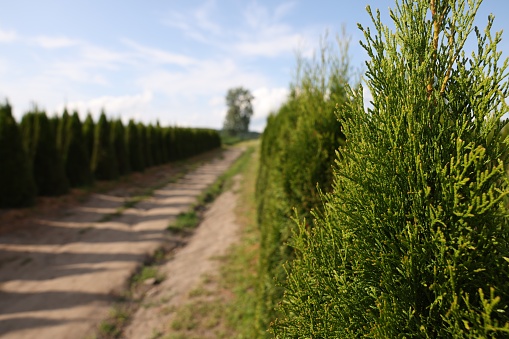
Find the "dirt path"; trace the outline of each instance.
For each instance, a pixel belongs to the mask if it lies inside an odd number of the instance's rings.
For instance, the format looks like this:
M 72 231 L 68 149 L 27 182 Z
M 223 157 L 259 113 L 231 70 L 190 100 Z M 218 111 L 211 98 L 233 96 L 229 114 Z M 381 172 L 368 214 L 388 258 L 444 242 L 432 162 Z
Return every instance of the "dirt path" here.
M 28 228 L 0 236 L 0 337 L 7 338 L 79 338 L 93 334 L 98 323 L 105 318 L 115 297 L 124 290 L 126 282 L 140 263 L 164 242 L 170 241 L 164 231 L 172 218 L 189 207 L 204 188 L 213 182 L 242 152 L 237 149 L 228 149 L 221 159 L 216 159 L 191 172 L 175 183 L 155 191 L 152 197 L 139 203 L 133 208 L 124 210 L 122 215 L 114 218 L 104 218 L 104 215 L 113 213 L 124 204 L 125 198 L 104 194 L 96 194 L 84 204 L 65 212 L 65 217 L 37 220 Z
M 189 297 L 189 293 L 199 285 L 205 275 L 215 273 L 218 269 L 219 262 L 213 259 L 225 254 L 232 244 L 239 238 L 239 227 L 235 220 L 234 210 L 236 201 L 235 188 L 222 193 L 212 204 L 205 214 L 203 220 L 185 247 L 178 251 L 173 259 L 159 269 L 167 277 L 164 281 L 151 290 L 144 299 L 143 303 L 146 307 L 140 307 L 134 315 L 129 326 L 124 331 L 124 338 L 135 339 L 152 339 L 156 334 L 169 333 L 170 325 L 175 315 L 173 310 L 179 305 L 184 304 Z M 237 186 L 240 177 L 235 177 Z

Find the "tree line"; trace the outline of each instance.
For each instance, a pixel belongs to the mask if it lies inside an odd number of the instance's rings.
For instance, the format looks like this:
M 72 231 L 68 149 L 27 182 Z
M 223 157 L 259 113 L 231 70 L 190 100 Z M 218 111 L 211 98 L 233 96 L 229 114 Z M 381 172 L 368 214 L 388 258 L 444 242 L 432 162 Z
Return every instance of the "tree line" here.
M 11 105 L 7 102 L 0 105 L 0 207 L 5 208 L 25 207 L 33 204 L 36 196 L 57 196 L 67 193 L 70 188 L 92 186 L 95 180 L 116 180 L 121 176 L 133 172 L 141 172 L 147 168 L 186 158 L 221 146 L 221 141 L 217 131 L 210 129 L 171 127 L 162 127 L 159 123 L 147 125 L 131 120 L 126 125 L 119 119 L 108 119 L 104 111 L 96 122 L 89 113 L 83 123 L 76 111 L 71 114 L 65 109 L 61 116 L 48 117 L 45 112 L 35 107 L 24 115 L 19 123 L 13 118 Z
M 259 276 L 256 337 L 297 338 L 494 338 L 507 337 L 509 330 L 509 180 L 508 176 L 509 128 L 503 116 L 509 109 L 505 101 L 509 92 L 507 61 L 501 62 L 497 47 L 502 35 L 489 32 L 494 19 L 490 15 L 485 32 L 473 27 L 473 20 L 481 1 L 397 1 L 391 12 L 394 30 L 383 24 L 380 15 L 368 8 L 375 30 L 359 26 L 364 34 L 362 45 L 370 58 L 364 78 L 373 98 L 370 107 L 365 108 L 363 86 L 349 84 L 346 49 L 329 64 L 322 61 L 303 65 L 286 103 L 269 118 L 262 138 L 260 167 L 257 185 L 258 219 L 262 237 Z M 477 47 L 470 56 L 462 50 L 471 31 L 477 37 Z

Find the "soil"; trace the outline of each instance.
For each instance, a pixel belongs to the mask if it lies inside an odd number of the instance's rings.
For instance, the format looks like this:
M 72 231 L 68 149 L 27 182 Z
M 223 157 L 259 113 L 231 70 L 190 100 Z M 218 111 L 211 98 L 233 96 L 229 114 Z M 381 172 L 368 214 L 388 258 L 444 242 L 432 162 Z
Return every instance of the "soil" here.
M 91 337 L 96 333 L 98 324 L 107 317 L 113 303 L 126 290 L 129 279 L 140 265 L 162 245 L 178 247 L 182 245 L 180 236 L 166 232 L 167 225 L 180 213 L 189 209 L 200 193 L 223 173 L 243 151 L 239 149 L 232 148 L 185 175 L 176 182 L 168 184 L 154 191 L 151 196 L 132 207 L 118 212 L 128 199 L 130 191 L 128 183 L 121 189 L 90 195 L 85 202 L 76 204 L 77 199 L 59 204 L 49 212 L 37 213 L 37 209 L 27 212 L 0 214 L 0 295 L 0 337 L 5 338 L 78 338 Z M 221 195 L 206 213 L 205 220 L 185 246 L 163 268 L 166 278 L 160 285 L 154 285 L 147 295 L 156 307 L 141 308 L 134 314 L 131 324 L 124 330 L 127 338 L 150 338 L 160 325 L 165 323 L 168 312 L 161 312 L 162 302 L 178 303 L 194 285 L 201 275 L 214 268 L 210 257 L 221 254 L 235 238 L 235 225 L 232 215 L 228 215 L 223 209 L 228 210 L 236 202 L 232 192 Z

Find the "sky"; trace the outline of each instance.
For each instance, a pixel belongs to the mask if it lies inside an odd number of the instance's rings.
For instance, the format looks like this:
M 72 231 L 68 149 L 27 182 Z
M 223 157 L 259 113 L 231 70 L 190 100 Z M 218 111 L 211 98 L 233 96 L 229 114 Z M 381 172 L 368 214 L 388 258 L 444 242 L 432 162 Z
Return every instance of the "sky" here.
M 241 86 L 250 90 L 254 97 L 250 130 L 262 131 L 269 113 L 277 110 L 287 97 L 296 66 L 296 52 L 310 57 L 327 31 L 331 37 L 341 32 L 343 25 L 351 38 L 350 51 L 351 65 L 361 70 L 368 56 L 358 43 L 363 37 L 356 24 L 373 27 L 365 7 L 380 8 L 385 23 L 390 24 L 387 14 L 389 7 L 394 7 L 394 0 L 257 0 L 106 0 L 20 0 L 14 1 L 0 0 L 0 100 L 9 99 L 17 120 L 35 104 L 50 115 L 62 113 L 64 107 L 78 111 L 83 119 L 88 111 L 97 119 L 102 108 L 111 117 L 120 117 L 126 122 L 131 118 L 148 124 L 158 121 L 164 126 L 172 125 L 221 129 L 226 112 L 225 97 L 228 89 Z M 484 29 L 489 13 L 495 14 L 494 32 L 504 29 L 509 34 L 509 0 L 484 0 L 475 22 Z M 504 58 L 509 56 L 509 37 L 505 37 L 500 46 Z

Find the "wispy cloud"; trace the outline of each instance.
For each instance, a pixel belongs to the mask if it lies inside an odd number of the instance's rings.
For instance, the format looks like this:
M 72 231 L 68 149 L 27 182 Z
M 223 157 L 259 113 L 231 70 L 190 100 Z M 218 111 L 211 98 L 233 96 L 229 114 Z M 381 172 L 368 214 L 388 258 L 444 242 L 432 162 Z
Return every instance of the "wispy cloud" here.
M 147 47 L 128 39 L 123 39 L 122 42 L 127 46 L 135 50 L 137 54 L 137 58 L 142 60 L 144 62 L 153 62 L 159 64 L 173 64 L 181 66 L 188 66 L 196 63 L 195 59 L 185 55 L 170 52 L 155 48 Z
M 17 40 L 18 36 L 16 32 L 12 30 L 4 30 L 0 28 L 0 43 L 8 43 Z
M 76 110 L 82 114 L 80 115 L 84 118 L 85 113 L 90 111 L 97 118 L 103 108 L 108 114 L 120 116 L 121 113 L 125 121 L 129 118 L 140 117 L 149 105 L 153 99 L 153 93 L 147 90 L 140 93 L 132 95 L 112 96 L 102 96 L 86 100 L 74 101 L 67 103 L 61 104 L 57 106 L 57 111 L 62 112 L 65 106 L 70 110 Z
M 74 46 L 79 44 L 79 41 L 75 40 L 65 37 L 40 36 L 39 36 L 35 38 L 34 37 L 34 42 L 39 46 L 46 49 L 53 49 L 64 48 Z

